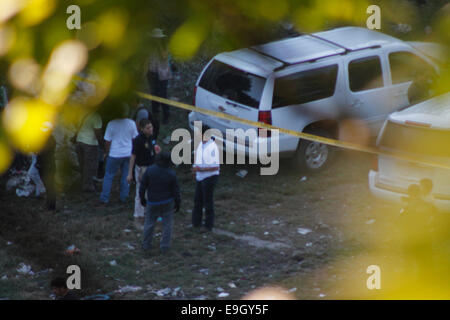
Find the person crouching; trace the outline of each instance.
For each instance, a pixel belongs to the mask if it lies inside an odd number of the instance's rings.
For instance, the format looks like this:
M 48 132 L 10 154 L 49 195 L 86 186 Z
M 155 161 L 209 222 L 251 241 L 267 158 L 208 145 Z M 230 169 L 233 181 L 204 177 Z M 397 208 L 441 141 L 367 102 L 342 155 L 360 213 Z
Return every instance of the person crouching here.
M 169 249 L 171 244 L 171 238 L 173 223 L 173 213 L 179 211 L 181 199 L 178 181 L 175 173 L 170 167 L 171 163 L 170 154 L 166 152 L 162 152 L 155 156 L 155 164 L 147 168 L 142 178 L 139 192 L 141 203 L 146 209 L 145 213 L 144 234 L 142 246 L 144 251 L 149 252 L 153 236 L 153 233 L 157 218 L 162 216 L 163 222 L 163 227 L 162 238 L 160 244 L 160 249 L 162 254 L 166 253 Z M 147 191 L 147 201 L 145 196 Z

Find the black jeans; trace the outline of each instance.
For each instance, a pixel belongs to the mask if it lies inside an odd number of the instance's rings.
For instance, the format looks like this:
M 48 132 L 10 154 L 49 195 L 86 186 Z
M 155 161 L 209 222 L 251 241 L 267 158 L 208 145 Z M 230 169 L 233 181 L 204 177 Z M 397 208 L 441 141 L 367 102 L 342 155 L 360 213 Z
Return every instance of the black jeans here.
M 154 72 L 148 72 L 147 77 L 150 88 L 151 95 L 152 94 L 163 98 L 167 98 L 167 94 L 168 80 L 159 80 L 158 74 Z M 158 115 L 161 107 L 163 111 L 163 118 L 166 122 L 168 120 L 170 115 L 169 106 L 152 100 L 152 112 L 156 119 L 155 120 L 159 122 Z
M 205 227 L 210 230 L 213 228 L 215 215 L 214 212 L 214 203 L 213 198 L 215 185 L 217 184 L 218 179 L 218 175 L 214 175 L 205 179 L 201 181 L 196 181 L 196 186 L 194 204 L 194 208 L 192 214 L 192 223 L 193 227 L 199 227 L 202 225 L 203 209 L 205 207 Z
M 46 152 L 37 156 L 37 164 L 36 166 L 38 170 L 41 177 L 43 183 L 46 189 L 46 204 L 48 210 L 56 210 L 56 197 L 55 174 L 55 160 L 54 153 L 50 152 Z

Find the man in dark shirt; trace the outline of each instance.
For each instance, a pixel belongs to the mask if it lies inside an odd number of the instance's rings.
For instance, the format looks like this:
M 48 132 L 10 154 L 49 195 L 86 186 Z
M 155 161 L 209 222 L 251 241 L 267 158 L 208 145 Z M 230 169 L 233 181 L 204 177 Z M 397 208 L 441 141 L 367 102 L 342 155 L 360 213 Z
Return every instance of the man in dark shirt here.
M 135 169 L 136 191 L 135 201 L 134 218 L 139 222 L 143 223 L 144 221 L 145 207 L 142 206 L 139 195 L 139 190 L 140 184 L 143 174 L 147 168 L 149 166 L 153 164 L 155 155 L 160 152 L 161 148 L 157 145 L 153 135 L 153 124 L 147 119 L 142 119 L 139 124 L 140 126 L 140 134 L 133 140 L 132 153 L 130 160 L 130 164 L 127 179 L 128 183 L 131 183 L 133 179 L 133 168 Z
M 142 179 L 139 191 L 142 205 L 146 207 L 144 230 L 144 237 L 142 246 L 144 250 L 148 252 L 151 247 L 151 242 L 153 237 L 153 233 L 157 218 L 161 216 L 163 219 L 163 232 L 160 245 L 161 253 L 165 253 L 169 250 L 171 242 L 171 237 L 173 222 L 173 212 L 178 212 L 180 207 L 181 200 L 179 186 L 175 172 L 170 167 L 171 161 L 170 154 L 166 152 L 162 152 L 156 156 L 155 165 L 149 167 L 146 171 Z M 147 191 L 147 203 L 144 197 Z

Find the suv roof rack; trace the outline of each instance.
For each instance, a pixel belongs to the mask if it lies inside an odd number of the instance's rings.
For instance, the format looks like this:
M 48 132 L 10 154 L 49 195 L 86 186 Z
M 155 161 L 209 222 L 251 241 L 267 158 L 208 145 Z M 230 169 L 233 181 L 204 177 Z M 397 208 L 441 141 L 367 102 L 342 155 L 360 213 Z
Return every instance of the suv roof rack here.
M 336 47 L 345 50 L 343 51 L 321 56 L 306 60 L 302 60 L 295 62 L 290 63 L 276 57 L 260 50 L 254 47 L 250 47 L 249 49 L 254 51 L 262 55 L 270 58 L 283 64 L 273 70 L 278 71 L 290 66 L 305 63 L 311 63 L 321 59 L 332 57 L 332 56 L 345 55 L 349 53 L 369 49 L 376 49 L 382 47 L 379 44 L 375 45 L 368 46 L 355 49 L 351 49 L 333 41 L 324 38 L 310 33 L 301 33 L 298 37 L 304 36 L 308 36 L 330 44 Z

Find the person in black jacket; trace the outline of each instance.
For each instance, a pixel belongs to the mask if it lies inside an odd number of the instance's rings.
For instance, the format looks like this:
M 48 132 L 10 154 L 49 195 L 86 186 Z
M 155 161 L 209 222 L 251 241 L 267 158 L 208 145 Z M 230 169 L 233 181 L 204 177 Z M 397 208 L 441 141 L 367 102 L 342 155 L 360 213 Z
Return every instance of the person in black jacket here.
M 165 253 L 169 250 L 171 242 L 171 236 L 173 224 L 173 213 L 179 211 L 181 199 L 178 181 L 175 173 L 170 167 L 171 161 L 170 154 L 166 152 L 160 152 L 155 159 L 155 164 L 149 167 L 143 175 L 139 192 L 142 205 L 146 207 L 144 229 L 144 235 L 142 247 L 146 252 L 150 251 L 153 233 L 157 218 L 161 216 L 163 219 L 163 232 L 160 247 L 161 253 Z M 147 201 L 145 196 L 147 191 Z

